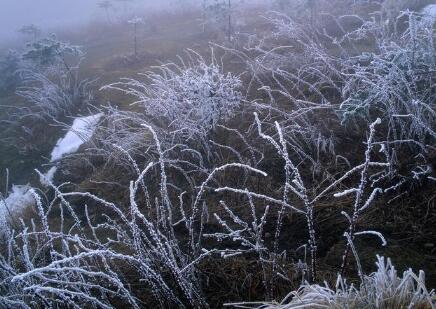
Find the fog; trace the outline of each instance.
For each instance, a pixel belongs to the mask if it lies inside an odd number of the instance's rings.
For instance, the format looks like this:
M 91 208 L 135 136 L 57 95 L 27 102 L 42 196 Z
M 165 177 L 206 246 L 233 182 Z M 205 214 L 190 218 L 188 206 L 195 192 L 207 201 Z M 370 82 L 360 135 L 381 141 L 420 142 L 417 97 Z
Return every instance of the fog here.
M 12 39 L 18 35 L 17 30 L 24 25 L 34 24 L 39 27 L 44 31 L 51 31 L 56 28 L 63 27 L 69 27 L 104 17 L 104 11 L 98 7 L 98 3 L 102 0 L 5 0 L 1 0 L 2 4 L 0 10 L 0 42 Z M 167 7 L 169 1 L 143 0 L 139 0 L 130 2 L 127 8 L 119 0 L 116 8 L 111 10 L 111 14 L 119 14 L 124 12 L 132 14 L 135 9 L 141 8 L 155 9 L 158 7 Z

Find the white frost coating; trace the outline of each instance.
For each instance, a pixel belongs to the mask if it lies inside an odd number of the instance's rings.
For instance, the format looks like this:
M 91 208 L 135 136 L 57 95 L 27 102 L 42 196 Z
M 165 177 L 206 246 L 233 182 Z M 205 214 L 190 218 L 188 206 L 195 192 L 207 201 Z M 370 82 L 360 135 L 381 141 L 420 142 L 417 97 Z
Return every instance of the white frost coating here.
M 53 179 L 56 172 L 58 168 L 56 167 L 58 166 L 52 166 L 47 172 L 41 176 L 40 177 L 40 182 L 42 185 L 47 187 L 50 186 L 50 182 L 53 182 Z
M 4 201 L 0 201 L 0 205 L 2 205 L 2 210 L 5 202 L 10 211 L 13 212 L 19 211 L 25 208 L 26 206 L 33 205 L 35 202 L 34 198 L 30 191 L 28 191 L 32 188 L 28 185 L 14 185 L 10 194 Z
M 73 153 L 77 151 L 82 144 L 89 140 L 92 136 L 95 130 L 95 128 L 98 122 L 103 115 L 103 112 L 95 115 L 84 117 L 77 118 L 75 119 L 71 128 L 67 133 L 64 138 L 59 139 L 51 154 L 51 163 L 60 159 L 65 155 Z
M 350 188 L 352 189 L 348 189 L 341 192 L 335 193 L 334 196 L 335 198 L 339 198 L 350 194 L 355 193 L 359 190 L 355 188 Z
M 8 218 L 12 215 L 19 214 L 25 209 L 35 204 L 35 199 L 30 191 L 31 187 L 27 185 L 18 186 L 20 185 L 14 185 L 9 195 L 6 199 L 0 199 L 0 233 L 1 235 L 5 234 L 6 228 L 8 225 Z

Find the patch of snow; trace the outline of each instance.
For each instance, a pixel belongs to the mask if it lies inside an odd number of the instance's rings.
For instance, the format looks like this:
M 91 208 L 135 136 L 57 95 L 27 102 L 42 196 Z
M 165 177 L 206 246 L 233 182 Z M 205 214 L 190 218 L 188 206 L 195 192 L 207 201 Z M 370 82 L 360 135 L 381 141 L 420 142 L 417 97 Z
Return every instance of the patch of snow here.
M 30 191 L 32 188 L 28 185 L 13 185 L 12 189 L 7 198 L 3 199 L 4 198 L 0 199 L 0 234 L 4 234 L 7 230 L 8 223 L 11 216 L 19 215 L 26 209 L 31 206 L 35 205 L 35 201 L 34 197 Z
M 54 176 L 58 168 L 56 167 L 58 166 L 52 166 L 47 172 L 41 176 L 40 177 L 40 182 L 43 186 L 48 187 L 50 186 L 50 182 L 53 182 Z
M 436 4 L 431 4 L 427 5 L 424 9 L 423 7 L 422 11 L 425 15 L 426 14 L 433 16 L 435 16 L 436 18 Z
M 422 9 L 422 14 L 428 15 L 434 18 L 436 18 L 436 4 L 432 4 L 428 5 Z
M 75 119 L 71 128 L 67 133 L 64 138 L 59 139 L 51 154 L 51 163 L 60 159 L 65 155 L 73 153 L 77 151 L 83 143 L 87 142 L 92 136 L 95 130 L 95 128 L 98 122 L 103 115 L 103 112 L 95 115 L 84 117 L 77 118 Z
M 5 200 L 1 201 L 2 204 L 6 203 L 7 207 L 8 207 L 9 211 L 14 212 L 12 213 L 18 212 L 35 203 L 34 197 L 30 191 L 33 188 L 28 185 L 12 185 L 12 190 L 9 195 Z

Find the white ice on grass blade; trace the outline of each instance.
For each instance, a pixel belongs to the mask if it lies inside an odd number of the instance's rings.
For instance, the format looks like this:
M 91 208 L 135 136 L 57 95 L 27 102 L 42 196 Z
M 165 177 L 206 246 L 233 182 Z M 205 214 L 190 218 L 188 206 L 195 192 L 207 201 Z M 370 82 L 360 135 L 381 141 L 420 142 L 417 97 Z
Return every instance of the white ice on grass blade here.
M 79 149 L 81 145 L 88 141 L 92 136 L 95 130 L 95 128 L 98 122 L 103 115 L 103 112 L 98 114 L 85 117 L 80 117 L 75 119 L 71 128 L 67 133 L 64 138 L 59 139 L 51 154 L 51 162 L 61 159 L 64 155 L 74 153 Z

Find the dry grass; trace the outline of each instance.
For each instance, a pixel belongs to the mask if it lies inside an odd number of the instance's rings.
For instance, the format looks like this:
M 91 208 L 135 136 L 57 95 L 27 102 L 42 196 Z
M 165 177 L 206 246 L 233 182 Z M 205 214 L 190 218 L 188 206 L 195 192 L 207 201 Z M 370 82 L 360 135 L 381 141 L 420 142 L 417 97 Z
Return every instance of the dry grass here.
M 255 304 L 243 303 L 234 305 L 240 307 L 252 305 L 255 307 L 273 309 L 312 308 L 327 308 L 338 309 L 342 308 L 357 309 L 363 308 L 386 309 L 401 309 L 405 308 L 422 309 L 429 309 L 434 308 L 435 295 L 433 290 L 428 290 L 425 285 L 425 281 L 424 272 L 420 271 L 418 275 L 410 269 L 406 271 L 400 276 L 395 268 L 392 264 L 390 259 L 378 256 L 376 264 L 377 266 L 377 271 L 365 277 L 363 282 L 358 286 L 351 285 L 345 280 L 339 276 L 336 283 L 336 287 L 332 288 L 327 285 L 314 285 L 304 284 L 297 290 L 287 295 L 281 303 L 263 303 Z

